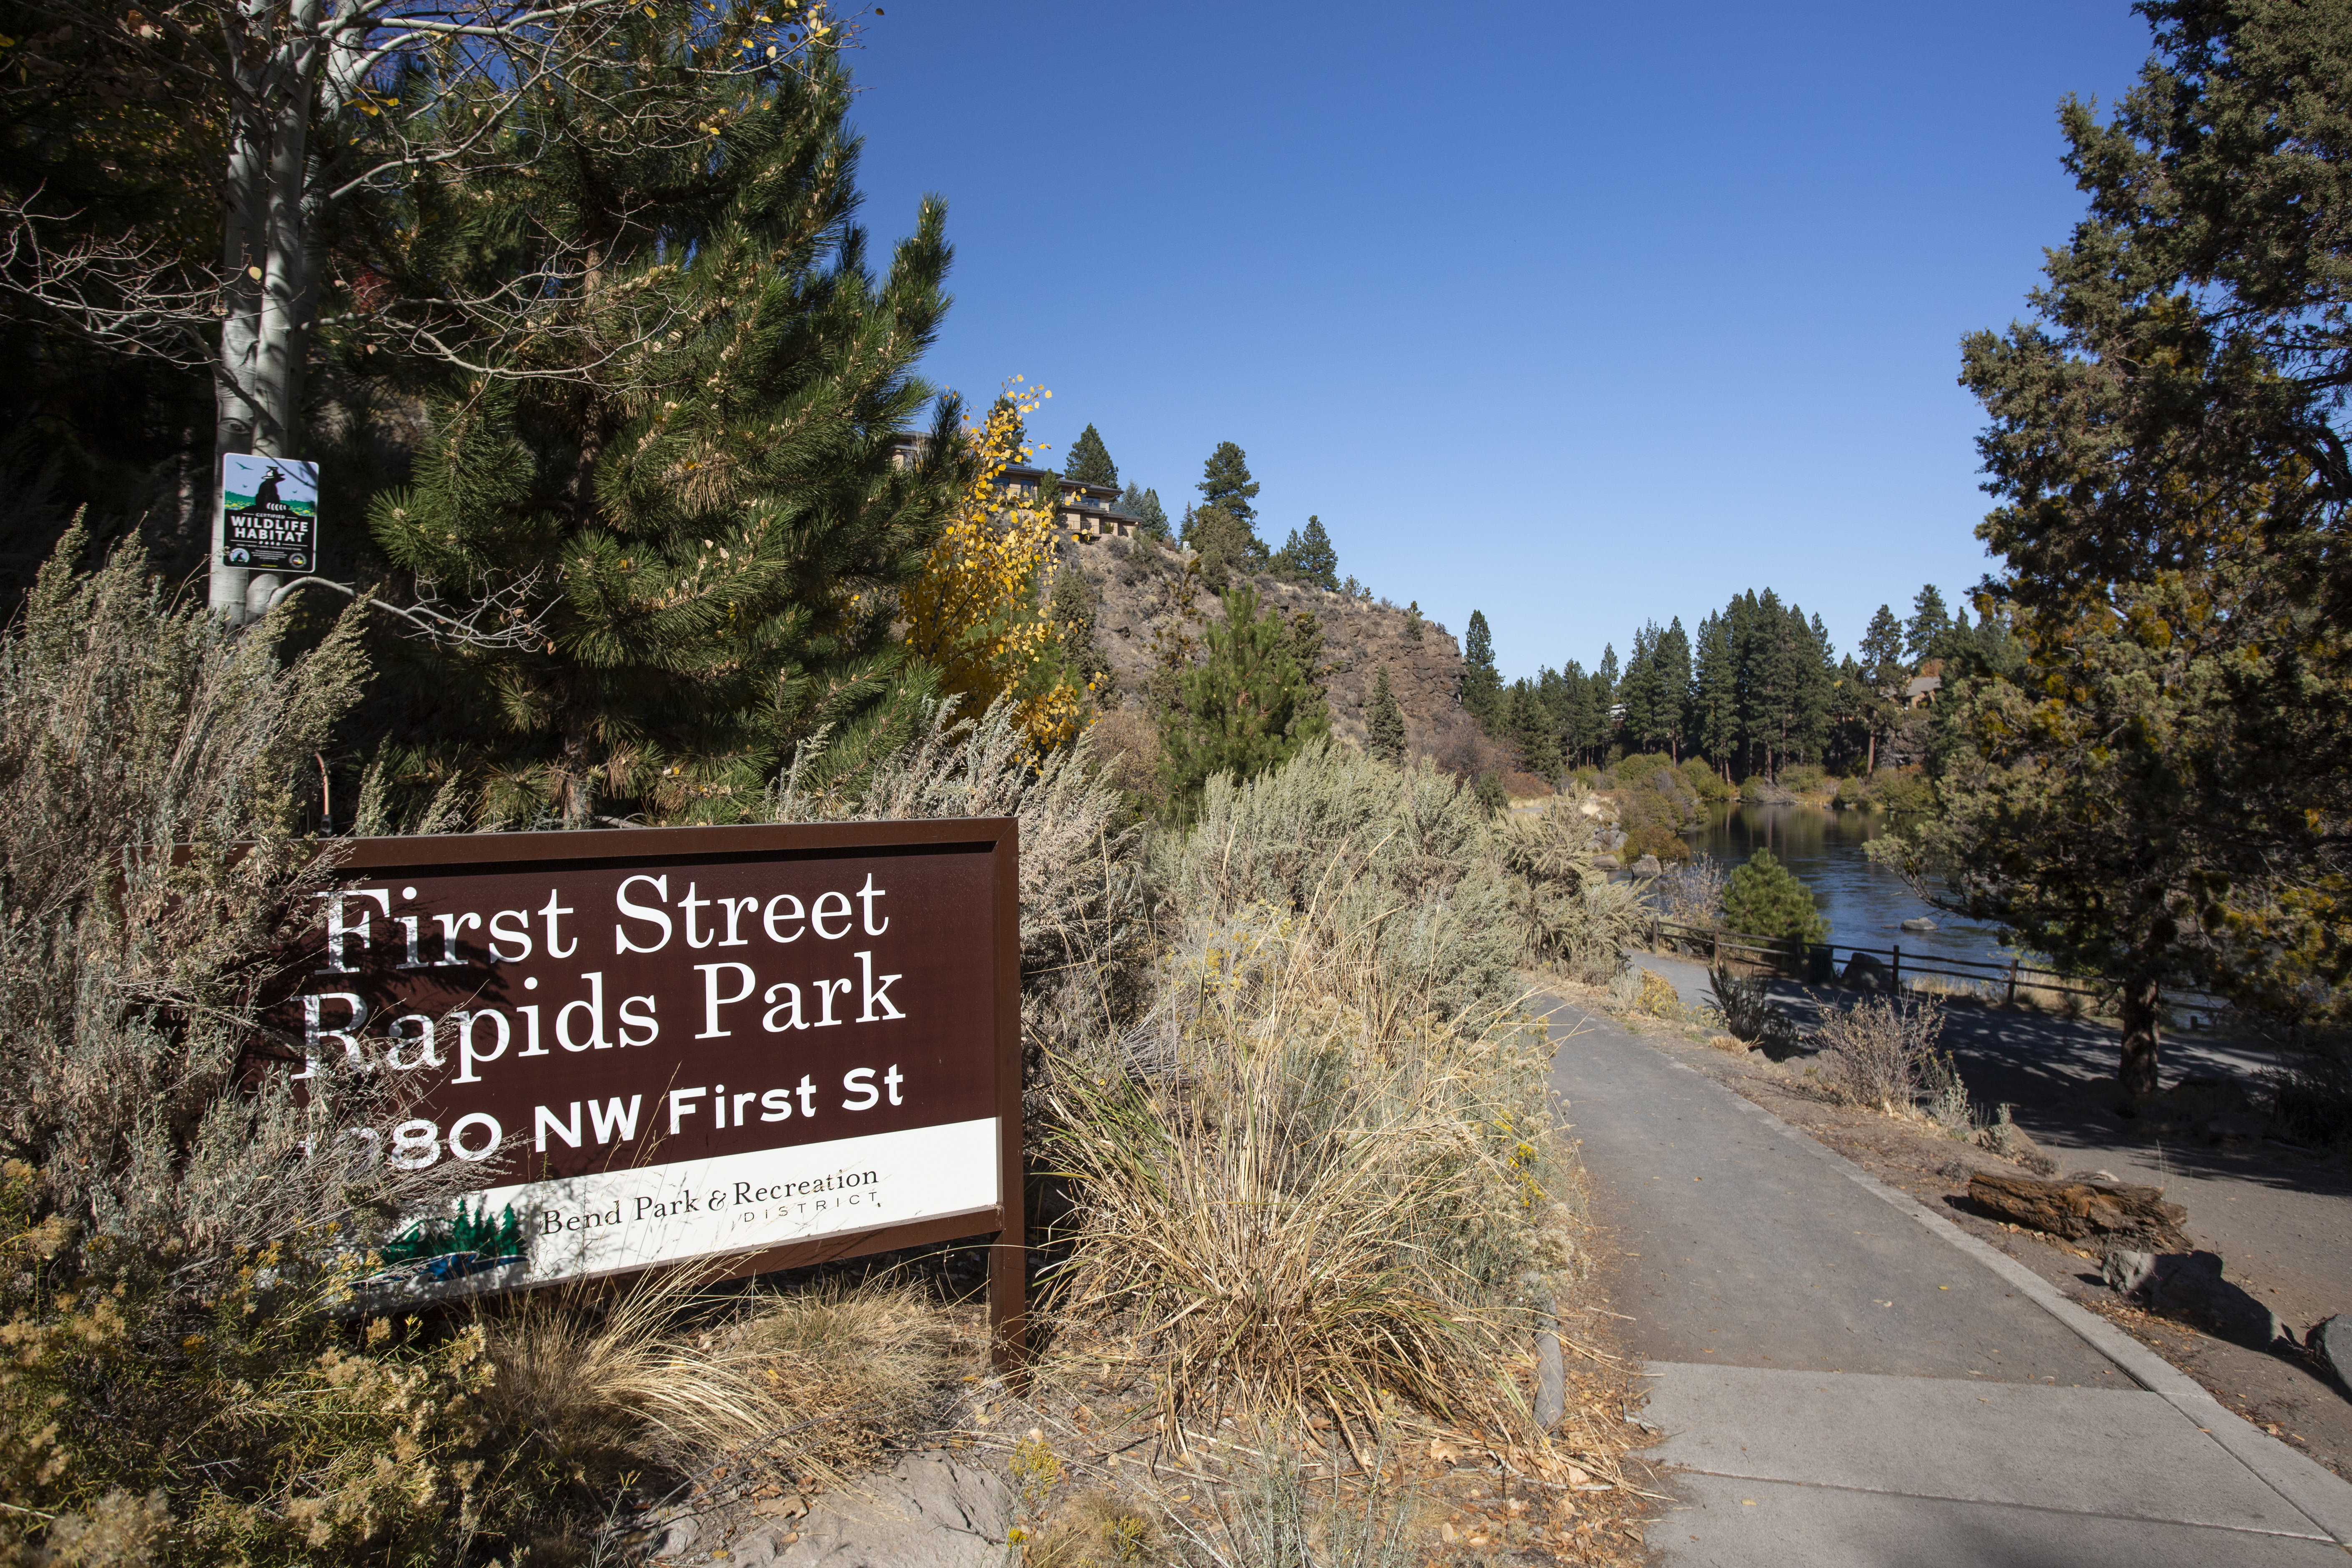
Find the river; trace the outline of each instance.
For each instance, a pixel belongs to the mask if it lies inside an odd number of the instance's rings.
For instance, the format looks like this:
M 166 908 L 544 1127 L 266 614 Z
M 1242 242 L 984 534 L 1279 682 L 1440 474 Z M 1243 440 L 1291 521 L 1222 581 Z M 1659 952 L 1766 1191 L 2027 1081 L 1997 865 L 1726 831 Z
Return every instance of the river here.
M 2014 953 L 1999 946 L 1997 931 L 1929 908 L 1911 892 L 1898 875 L 1866 859 L 1864 845 L 1885 831 L 1885 818 L 1878 814 L 1796 805 L 1733 805 L 1713 807 L 1705 824 L 1683 836 L 1694 851 L 1713 857 L 1727 872 L 1746 861 L 1756 847 L 1765 847 L 1810 887 L 1830 923 L 1830 941 L 1836 943 L 1885 949 L 1899 943 L 1906 953 L 2007 962 Z M 1933 920 L 1939 929 L 1931 932 L 1904 931 L 1904 920 L 1922 917 Z

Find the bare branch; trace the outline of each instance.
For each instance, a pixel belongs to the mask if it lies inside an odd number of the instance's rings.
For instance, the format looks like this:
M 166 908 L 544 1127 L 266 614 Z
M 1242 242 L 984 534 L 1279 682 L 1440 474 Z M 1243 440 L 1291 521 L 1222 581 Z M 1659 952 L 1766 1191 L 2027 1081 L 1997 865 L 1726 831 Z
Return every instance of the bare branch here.
M 269 597 L 265 610 L 275 610 L 295 589 L 311 584 L 337 591 L 407 622 L 425 641 L 484 650 L 537 649 L 549 642 L 544 629 L 527 608 L 542 572 L 536 568 L 454 615 L 446 612 L 429 591 L 421 593 L 416 603 L 404 607 L 365 594 L 356 587 L 315 575 L 298 577 L 278 586 Z
M 136 238 L 47 240 L 38 226 L 67 224 L 81 215 L 36 213 L 40 187 L 19 200 L 0 202 L 0 289 L 39 304 L 88 340 L 113 349 L 153 354 L 191 368 L 210 365 L 215 358 L 209 340 L 217 330 L 222 289 L 220 279 L 203 274 L 169 247 Z

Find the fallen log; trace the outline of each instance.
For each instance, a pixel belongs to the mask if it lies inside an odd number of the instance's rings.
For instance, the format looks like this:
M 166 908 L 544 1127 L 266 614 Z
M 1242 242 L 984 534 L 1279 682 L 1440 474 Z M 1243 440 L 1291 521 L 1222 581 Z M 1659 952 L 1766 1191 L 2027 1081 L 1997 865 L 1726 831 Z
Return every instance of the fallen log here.
M 2151 1251 L 2187 1251 L 2191 1244 L 2179 1227 L 2187 1216 L 2183 1205 L 2164 1201 L 2159 1188 L 2071 1181 L 2053 1181 L 1981 1173 L 1971 1177 L 1968 1190 L 1970 1201 L 1995 1218 L 2070 1240 L 2137 1241 Z

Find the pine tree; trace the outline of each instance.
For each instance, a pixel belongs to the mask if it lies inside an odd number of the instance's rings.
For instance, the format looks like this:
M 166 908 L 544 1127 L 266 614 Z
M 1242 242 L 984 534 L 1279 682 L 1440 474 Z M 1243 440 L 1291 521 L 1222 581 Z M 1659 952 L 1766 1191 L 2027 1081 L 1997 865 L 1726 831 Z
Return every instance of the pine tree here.
M 1873 616 L 1859 647 L 1859 675 L 1867 693 L 1866 716 L 1869 731 L 1865 752 L 1866 768 L 1875 771 L 1875 749 L 1882 736 L 1888 734 L 1899 714 L 1904 701 L 1907 670 L 1904 663 L 1905 627 L 1887 605 L 1882 604 Z
M 1820 912 L 1813 894 L 1800 879 L 1779 863 L 1769 848 L 1758 848 L 1748 862 L 1733 871 L 1726 884 L 1723 899 L 1724 921 L 1730 930 L 1758 936 L 1811 943 L 1823 942 L 1828 932 L 1827 921 Z
M 1508 723 L 1512 740 L 1527 770 L 1547 780 L 1556 777 L 1561 765 L 1556 731 L 1550 715 L 1534 684 L 1524 679 L 1514 682 L 1509 693 Z
M 1914 612 L 1906 628 L 1906 652 L 1915 666 L 1931 657 L 1936 645 L 1951 627 L 1951 620 L 1939 590 L 1933 584 L 1923 586 L 1915 598 Z
M 1729 783 L 1741 734 L 1738 724 L 1738 671 L 1729 620 L 1724 615 L 1712 614 L 1701 624 L 1691 685 L 1693 742 Z
M 1116 688 L 1109 684 L 1109 667 L 1096 639 L 1099 597 L 1086 573 L 1072 562 L 1056 573 L 1046 608 L 1063 646 L 1065 660 L 1105 706 L 1116 706 Z
M 1247 526 L 1220 507 L 1205 504 L 1189 512 L 1185 529 L 1186 543 L 1198 553 L 1203 578 L 1212 588 L 1222 588 L 1232 572 L 1248 570 L 1253 564 L 1251 547 L 1255 542 Z
M 1181 677 L 1178 699 L 1163 717 L 1162 737 L 1170 799 L 1181 808 L 1194 803 L 1209 778 L 1223 773 L 1244 781 L 1287 760 L 1310 740 L 1328 734 L 1328 710 L 1296 659 L 1294 630 L 1276 613 L 1260 614 L 1260 602 L 1254 591 L 1243 587 L 1223 594 L 1224 621 L 1205 629 L 1205 657 Z
M 1367 710 L 1367 748 L 1370 754 L 1383 761 L 1401 764 L 1404 760 L 1408 737 L 1406 721 L 1391 688 L 1387 665 L 1379 668 L 1375 689 Z
M 1651 689 L 1653 654 L 1658 629 L 1653 620 L 1637 629 L 1618 685 L 1617 699 L 1622 710 L 1620 721 L 1629 751 L 1647 750 L 1646 733 L 1652 723 L 1653 694 Z
M 1339 585 L 1337 556 L 1327 531 L 1318 517 L 1310 515 L 1305 529 L 1293 534 L 1285 548 L 1291 572 L 1302 580 L 1336 592 Z
M 600 136 L 595 91 L 554 92 L 465 190 L 485 226 L 419 225 L 414 266 L 452 293 L 484 295 L 521 277 L 570 281 L 534 298 L 532 331 L 498 348 L 520 375 L 445 386 L 411 487 L 377 495 L 368 516 L 373 540 L 402 572 L 497 609 L 499 637 L 431 649 L 403 641 L 393 654 L 417 662 L 378 710 L 387 729 L 422 735 L 422 752 L 388 773 L 469 778 L 478 824 L 745 817 L 796 744 L 824 729 L 835 764 L 851 767 L 935 678 L 893 639 L 896 590 L 915 576 L 971 466 L 951 400 L 941 399 L 925 456 L 901 468 L 894 440 L 931 395 L 909 373 L 946 310 L 944 213 L 933 201 L 877 279 L 854 214 L 856 142 L 845 125 L 850 85 L 835 56 L 820 50 L 806 69 L 713 87 L 708 144 L 684 148 Z
M 1496 665 L 1488 623 L 1481 611 L 1472 610 L 1464 641 L 1464 666 L 1459 703 L 1493 734 L 1502 727 L 1503 714 L 1501 710 L 1502 682 Z
M 1261 487 L 1250 475 L 1243 449 L 1231 441 L 1221 442 L 1204 464 L 1203 477 L 1199 486 L 1202 505 L 1218 507 L 1245 525 L 1254 524 L 1256 514 L 1254 503 Z
M 1089 423 L 1072 444 L 1064 470 L 1064 477 L 1083 483 L 1116 487 L 1119 482 L 1117 468 L 1095 426 Z
M 1688 745 L 1688 712 L 1692 671 L 1691 642 L 1676 616 L 1657 640 L 1653 656 L 1656 670 L 1654 680 L 1655 730 L 1648 743 L 1654 747 L 1663 747 L 1678 763 Z
M 1619 659 L 1612 644 L 1604 645 L 1603 659 L 1588 679 L 1594 715 L 1594 729 L 1589 743 L 1594 763 L 1605 764 L 1616 742 L 1618 728 L 1618 695 L 1620 681 Z
M 1173 542 L 1173 537 L 1164 509 L 1155 489 L 1137 488 L 1131 481 L 1127 486 L 1118 504 L 1118 510 L 1138 520 L 1138 532 L 1163 542 Z

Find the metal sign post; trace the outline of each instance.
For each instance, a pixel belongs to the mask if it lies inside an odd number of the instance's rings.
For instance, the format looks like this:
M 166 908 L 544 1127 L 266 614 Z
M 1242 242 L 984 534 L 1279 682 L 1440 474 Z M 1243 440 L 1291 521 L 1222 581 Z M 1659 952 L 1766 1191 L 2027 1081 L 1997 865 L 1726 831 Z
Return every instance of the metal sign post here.
M 991 1237 L 990 1300 L 998 1365 L 1011 1371 L 1024 1352 L 1025 1274 L 1018 953 L 1017 825 L 1012 818 L 940 821 L 353 839 L 305 936 L 295 985 L 273 1014 L 287 1041 L 280 1066 L 297 1083 L 336 1064 L 394 1080 L 402 1110 L 384 1126 L 344 1129 L 397 1168 L 456 1163 L 480 1174 L 454 1215 L 416 1215 L 362 1291 L 389 1301 L 424 1300 L 703 1262 L 731 1277 L 974 1236 Z

